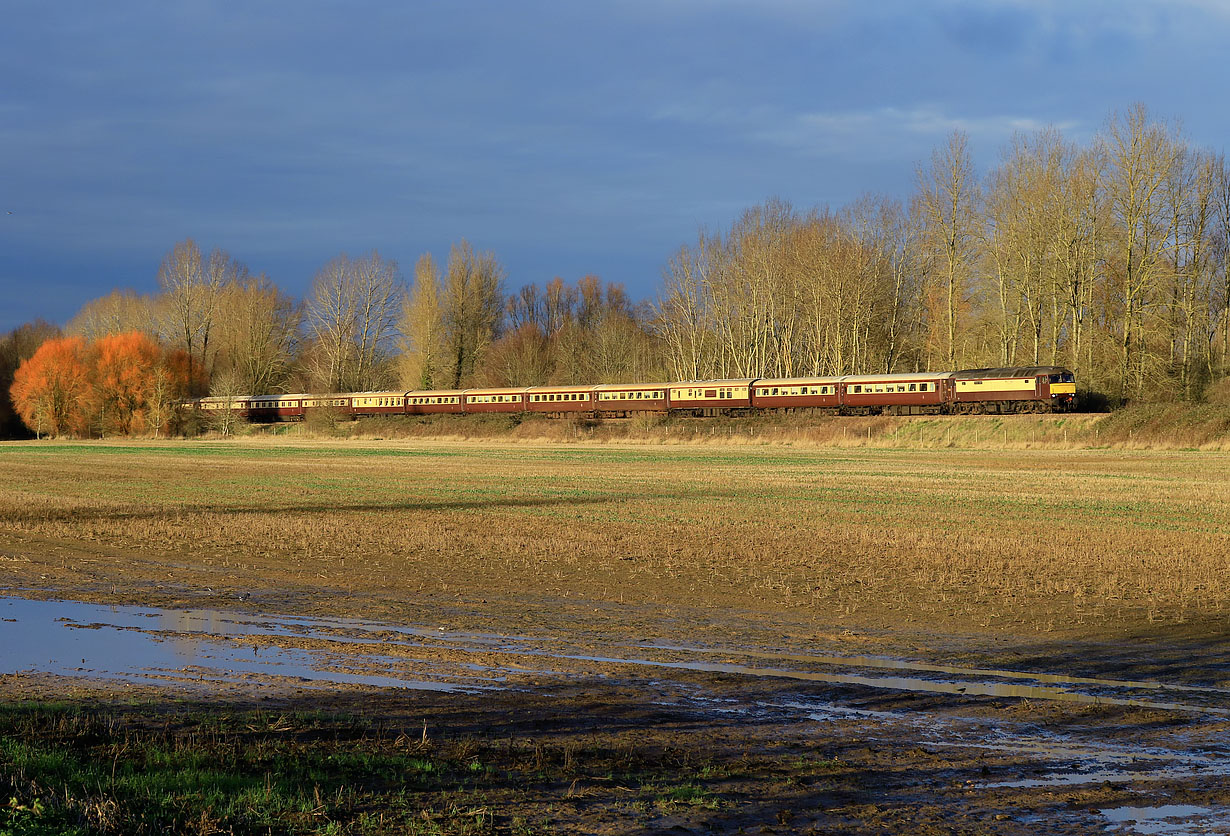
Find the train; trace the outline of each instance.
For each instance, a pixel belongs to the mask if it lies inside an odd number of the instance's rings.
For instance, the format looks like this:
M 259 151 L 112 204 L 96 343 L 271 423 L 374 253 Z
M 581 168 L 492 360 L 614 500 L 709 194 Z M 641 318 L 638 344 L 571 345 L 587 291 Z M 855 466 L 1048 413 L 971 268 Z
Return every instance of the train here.
M 957 371 L 776 378 L 744 378 L 717 380 L 587 385 L 553 385 L 443 390 L 379 391 L 326 394 L 279 394 L 231 397 L 211 396 L 182 402 L 184 407 L 206 418 L 225 412 L 254 424 L 302 420 L 317 409 L 352 418 L 401 415 L 508 413 L 540 414 L 556 418 L 624 418 L 645 414 L 697 417 L 743 416 L 767 412 L 801 412 L 842 415 L 1006 414 L 1028 412 L 1062 412 L 1076 409 L 1076 383 L 1072 371 L 1058 365 L 969 369 Z

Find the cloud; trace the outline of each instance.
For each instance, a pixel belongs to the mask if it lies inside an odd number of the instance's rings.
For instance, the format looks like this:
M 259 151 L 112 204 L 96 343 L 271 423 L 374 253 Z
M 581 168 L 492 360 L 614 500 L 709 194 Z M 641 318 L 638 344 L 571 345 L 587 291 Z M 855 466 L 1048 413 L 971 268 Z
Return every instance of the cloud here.
M 974 144 L 988 149 L 1000 146 L 1017 133 L 1031 133 L 1051 126 L 1065 133 L 1080 130 L 1083 124 L 1075 120 L 1051 122 L 1026 114 L 999 114 L 979 115 L 951 114 L 936 106 L 901 108 L 888 106 L 858 110 L 791 112 L 765 106 L 742 109 L 731 107 L 707 108 L 694 103 L 659 109 L 655 118 L 740 134 L 749 142 L 810 157 L 828 157 L 850 160 L 900 159 L 904 156 L 917 156 L 917 148 L 933 146 L 955 130 L 966 133 Z

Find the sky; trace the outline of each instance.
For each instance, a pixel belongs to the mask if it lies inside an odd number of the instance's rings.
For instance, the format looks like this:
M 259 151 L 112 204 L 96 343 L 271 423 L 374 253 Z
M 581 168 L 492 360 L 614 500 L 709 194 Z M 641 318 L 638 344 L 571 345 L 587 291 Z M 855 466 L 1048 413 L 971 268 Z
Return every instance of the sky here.
M 315 272 L 340 253 L 394 258 L 407 278 L 425 251 L 443 262 L 456 241 L 493 252 L 507 271 L 506 288 L 592 274 L 625 285 L 634 299 L 655 297 L 667 259 L 702 230 L 725 230 L 745 209 L 778 197 L 801 209 L 843 206 L 870 192 L 909 198 L 918 169 L 955 129 L 965 131 L 981 173 L 991 169 L 1014 134 L 1054 125 L 1072 142 L 1089 143 L 1113 113 L 1143 102 L 1157 118 L 1179 123 L 1189 143 L 1222 151 L 1230 134 L 1227 98 L 1230 0 L 654 0 L 500 0 L 177 2 L 5 0 L 0 39 L 0 333 L 37 317 L 64 324 L 87 302 L 118 288 L 154 292 L 159 264 L 175 243 L 191 237 L 205 251 L 220 248 L 296 296 L 308 295 Z

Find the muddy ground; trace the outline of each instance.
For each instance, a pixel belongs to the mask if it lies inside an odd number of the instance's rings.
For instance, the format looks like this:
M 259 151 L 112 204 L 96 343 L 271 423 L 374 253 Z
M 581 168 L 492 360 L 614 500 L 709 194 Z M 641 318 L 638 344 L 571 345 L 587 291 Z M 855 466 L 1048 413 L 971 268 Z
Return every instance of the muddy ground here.
M 473 740 L 493 750 L 542 746 L 560 762 L 535 781 L 483 787 L 482 802 L 501 821 L 533 822 L 535 833 L 1005 833 L 1230 833 L 1230 680 L 1224 640 L 1195 627 L 1105 641 L 1038 641 L 1036 637 L 816 630 L 815 625 L 762 612 L 717 612 L 707 608 L 648 608 L 532 596 L 375 602 L 380 593 L 342 604 L 325 592 L 257 590 L 250 595 L 158 591 L 117 581 L 108 588 L 10 588 L 5 594 L 37 599 L 67 598 L 211 614 L 204 623 L 165 615 L 139 631 L 181 648 L 182 666 L 151 670 L 136 660 L 126 668 L 83 658 L 83 670 L 60 676 L 29 669 L 0 677 L 4 700 L 87 700 L 145 714 L 181 710 L 314 710 L 366 716 L 433 740 Z M 206 635 L 228 635 L 236 654 L 265 658 L 298 649 L 319 654 L 318 671 L 307 677 L 235 672 L 225 661 L 193 658 L 192 643 Z M 59 628 L 107 634 L 135 630 L 103 609 L 96 617 L 69 617 Z M 412 687 L 380 687 L 336 681 L 338 674 L 397 676 Z M 649 769 L 634 780 L 620 780 L 620 765 L 632 761 Z M 217 622 L 230 617 L 252 634 L 236 635 Z
M 1224 513 L 1194 494 L 1166 493 L 1152 461 L 1091 459 L 1099 476 L 1138 467 L 1168 505 L 1139 509 L 1129 503 L 1136 481 L 1123 478 L 1125 499 L 1082 511 L 1086 485 L 1066 488 L 1062 535 L 1038 541 L 1059 562 L 1094 553 L 1097 528 L 1117 512 L 1116 536 L 1160 556 L 1180 532 L 1186 538 L 1181 566 L 1195 566 L 1164 607 L 1152 607 L 1141 583 L 1107 587 L 1145 592 L 1092 606 L 1023 573 L 1016 599 L 960 606 L 966 577 L 937 575 L 947 600 L 924 600 L 926 584 L 894 583 L 893 560 L 826 593 L 826 564 L 816 563 L 808 596 L 794 574 L 749 574 L 750 583 L 732 584 L 727 566 L 777 552 L 760 506 L 785 509 L 806 523 L 841 510 L 784 495 L 746 496 L 737 472 L 730 490 L 749 510 L 731 543 L 758 545 L 734 560 L 684 536 L 716 505 L 668 493 L 644 506 L 551 495 L 576 465 L 565 457 L 534 495 L 487 510 L 486 496 L 437 499 L 433 479 L 414 476 L 415 458 L 379 463 L 405 468 L 405 484 L 425 498 L 393 506 L 362 496 L 340 504 L 337 485 L 317 486 L 314 460 L 273 463 L 294 491 L 320 490 L 321 497 L 259 505 L 266 480 L 242 481 L 244 460 L 208 459 L 194 471 L 233 492 L 206 500 L 169 492 L 178 458 L 155 450 L 134 467 L 117 451 L 65 452 L 58 466 L 81 459 L 72 481 L 43 476 L 44 462 L 22 451 L 7 462 L 25 480 L 8 501 L 13 525 L 0 524 L 0 643 L 0 699 L 103 707 L 137 726 L 182 712 L 320 712 L 378 720 L 398 739 L 444 741 L 460 751 L 476 747 L 494 768 L 484 783 L 435 792 L 431 809 L 482 810 L 483 828 L 451 823 L 421 833 L 849 833 L 853 834 L 1230 833 L 1230 630 L 1205 553 L 1225 545 Z M 651 572 L 650 547 L 631 549 L 617 537 L 588 543 L 596 568 L 580 572 L 574 552 L 549 542 L 533 558 L 500 560 L 482 551 L 485 530 L 506 537 L 522 516 L 559 538 L 600 527 L 638 532 L 669 510 L 662 526 L 679 545 L 679 570 Z M 465 538 L 464 560 L 437 553 L 368 560 L 341 541 L 359 526 L 370 541 L 391 525 Z M 171 542 L 168 532 L 196 526 L 207 539 L 277 529 L 320 532 L 324 509 L 337 547 L 303 551 L 293 542 L 195 550 Z M 704 456 L 688 454 L 663 475 L 635 461 L 625 467 L 645 492 L 678 478 L 708 480 Z M 69 660 L 63 647 L 40 655 L 40 633 L 97 642 L 103 649 Z M 879 507 L 864 525 L 904 552 L 897 534 L 918 528 L 912 519 L 894 522 Z M 503 496 L 496 463 L 466 452 L 477 487 Z M 987 519 L 1020 518 L 1022 530 L 1054 531 L 1052 509 L 1038 519 L 993 505 Z M 91 602 L 93 611 L 63 606 L 58 620 L 38 622 L 32 601 Z M 993 481 L 1011 499 L 1031 476 L 1013 458 L 1011 478 Z M 883 506 L 904 515 L 922 500 L 903 493 Z M 883 465 L 867 495 L 877 496 L 897 478 Z M 374 481 L 359 457 L 346 486 Z M 857 595 L 867 577 L 892 594 Z M 1055 489 L 1048 471 L 1038 467 L 1038 494 Z M 133 656 L 108 659 L 105 651 L 131 642 Z M 979 577 L 980 554 L 966 554 L 969 577 Z M 151 647 L 172 652 L 169 660 L 143 656 Z M 919 484 L 944 484 L 938 468 Z

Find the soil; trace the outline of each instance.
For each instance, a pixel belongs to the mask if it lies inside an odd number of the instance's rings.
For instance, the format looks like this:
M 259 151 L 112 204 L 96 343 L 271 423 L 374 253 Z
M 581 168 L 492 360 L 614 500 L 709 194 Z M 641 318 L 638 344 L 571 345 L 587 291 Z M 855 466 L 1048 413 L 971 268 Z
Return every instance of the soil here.
M 903 612 L 901 600 L 865 600 L 855 616 L 798 600 L 787 608 L 671 575 L 652 603 L 621 601 L 610 589 L 589 593 L 579 581 L 528 583 L 524 564 L 463 566 L 448 578 L 381 578 L 391 567 L 346 565 L 346 551 L 289 564 L 269 556 L 152 548 L 150 543 L 61 538 L 15 529 L 0 533 L 0 596 L 237 613 L 257 624 L 287 617 L 363 619 L 371 633 L 363 641 L 329 626 L 243 638 L 257 657 L 297 650 L 332 654 L 331 668 L 358 674 L 376 671 L 375 654 L 404 678 L 459 685 L 447 691 L 256 675 L 224 677 L 197 664 L 154 677 L 57 676 L 35 668 L 0 675 L 0 701 L 75 701 L 148 714 L 173 711 L 310 710 L 378 718 L 396 728 L 443 740 L 476 740 L 493 753 L 541 747 L 556 763 L 531 782 L 486 787 L 482 803 L 499 812 L 498 832 L 514 832 L 513 820 L 533 823 L 532 832 L 593 834 L 659 832 L 693 833 L 1006 834 L 1123 832 L 1230 834 L 1230 629 L 1219 613 L 1150 624 L 1132 610 L 1121 620 L 1105 613 L 1095 626 L 1070 621 L 1040 632 L 985 617 L 962 623 L 960 612 L 930 622 L 925 606 Z M 158 624 L 146 631 L 163 640 L 184 640 L 184 631 Z M 623 782 L 630 762 L 658 784 Z M 1124 818 L 1122 808 L 1168 808 L 1136 813 L 1137 825 Z M 395 627 L 419 629 L 409 644 Z
M 276 578 L 230 573 L 223 592 L 206 584 L 219 578 L 199 568 L 134 558 L 132 572 L 106 578 L 55 578 L 55 558 L 26 545 L 22 572 L 5 594 L 170 608 L 230 610 L 254 620 L 279 615 L 359 617 L 464 636 L 529 637 L 539 655 L 528 657 L 480 642 L 421 642 L 410 652 L 389 641 L 382 654 L 407 653 L 412 670 L 481 665 L 503 677 L 497 687 L 455 692 L 313 683 L 255 676 L 224 683 L 188 670 L 155 684 L 23 673 L 0 676 L 0 697 L 6 700 L 78 700 L 126 706 L 207 706 L 212 710 L 272 707 L 371 716 L 442 739 L 478 739 L 496 748 L 503 741 L 531 741 L 552 751 L 599 753 L 532 788 L 489 789 L 484 797 L 507 818 L 538 823 L 541 833 L 1086 833 L 1130 824 L 1113 824 L 1102 811 L 1188 804 L 1200 829 L 1149 832 L 1229 833 L 1230 680 L 1224 636 L 1198 625 L 1084 641 L 971 631 L 965 634 L 817 628 L 815 621 L 765 612 L 719 610 L 697 600 L 687 607 L 642 607 L 531 595 L 424 595 L 411 601 L 392 599 L 377 588 L 337 595 L 332 589 L 276 588 Z M 1216 691 L 1068 687 L 1072 693 L 1134 697 L 1146 706 L 922 692 L 806 678 L 835 671 L 871 680 L 902 675 L 940 683 L 1006 681 L 995 670 L 1167 683 Z M 628 754 L 704 791 L 702 799 L 682 799 L 611 779 Z M 890 670 L 816 662 L 835 655 L 978 668 L 982 675 Z M 254 652 L 338 644 L 324 630 L 299 635 L 253 637 Z M 705 661 L 730 666 L 730 670 L 696 670 L 668 665 Z

